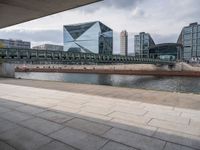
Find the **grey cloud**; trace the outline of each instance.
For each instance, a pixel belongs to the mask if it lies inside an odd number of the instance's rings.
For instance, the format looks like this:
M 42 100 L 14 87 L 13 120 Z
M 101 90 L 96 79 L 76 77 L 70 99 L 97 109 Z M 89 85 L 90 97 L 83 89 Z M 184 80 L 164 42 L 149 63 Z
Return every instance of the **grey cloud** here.
M 178 36 L 180 35 L 176 34 L 165 35 L 157 34 L 151 34 L 151 35 L 153 39 L 156 44 L 165 43 L 176 43 L 178 39 Z
M 106 8 L 111 7 L 113 7 L 117 9 L 130 10 L 134 9 L 137 5 L 139 3 L 143 1 L 144 0 L 103 0 L 105 1 L 101 1 L 101 2 L 86 6 L 81 9 L 83 11 L 87 13 L 91 13 L 96 11 L 101 8 L 106 7 Z
M 48 42 L 56 44 L 61 44 L 62 42 L 63 36 L 63 32 L 60 30 L 38 30 L 34 31 L 30 30 L 10 30 L 12 31 L 3 30 L 1 31 L 0 29 L 0 38 L 9 39 L 19 39 L 27 41 L 32 41 L 30 42 L 37 43 Z

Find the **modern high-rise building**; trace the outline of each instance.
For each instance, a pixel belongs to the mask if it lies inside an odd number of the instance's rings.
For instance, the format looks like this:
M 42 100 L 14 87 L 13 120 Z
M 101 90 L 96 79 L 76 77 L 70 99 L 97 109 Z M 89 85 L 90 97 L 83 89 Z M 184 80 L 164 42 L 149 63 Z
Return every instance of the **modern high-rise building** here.
M 155 46 L 155 44 L 152 38 L 149 33 L 148 33 L 143 32 L 139 33 L 139 35 L 135 35 L 134 45 L 135 51 L 135 56 L 141 58 L 148 58 L 149 56 L 149 47 L 154 46 Z
M 20 40 L 16 40 L 8 39 L 10 40 L 6 39 L 0 39 L 0 48 L 10 48 L 25 49 L 30 49 L 31 45 L 31 43 L 29 42 L 24 41 Z
M 58 51 L 63 51 L 63 46 L 59 45 L 48 44 L 45 44 L 41 45 L 32 47 L 33 49 L 44 50 Z
M 190 60 L 192 58 L 196 58 L 200 57 L 200 24 L 196 23 L 191 23 L 190 25 L 183 28 L 178 40 L 178 43 L 183 45 L 183 59 L 186 60 Z
M 96 22 L 92 22 L 79 24 L 69 25 L 64 26 L 64 51 L 76 52 L 91 53 L 102 54 L 111 55 L 113 52 L 113 33 L 112 29 L 111 29 L 102 23 L 98 21 Z
M 121 32 L 120 37 L 120 54 L 126 56 L 128 55 L 128 32 L 125 30 Z

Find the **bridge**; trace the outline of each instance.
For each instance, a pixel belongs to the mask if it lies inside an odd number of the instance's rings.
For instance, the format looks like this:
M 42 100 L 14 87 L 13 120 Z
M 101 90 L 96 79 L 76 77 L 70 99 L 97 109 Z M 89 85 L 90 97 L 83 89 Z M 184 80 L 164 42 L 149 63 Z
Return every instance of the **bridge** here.
M 16 49 L 4 48 L 0 48 L 0 58 L 3 62 L 12 63 L 17 63 L 38 64 L 152 64 L 169 65 L 173 65 L 176 63 L 173 61 L 161 60 L 157 59 L 143 58 L 137 58 L 133 56 L 110 55 L 103 55 L 91 53 L 75 53 L 63 51 L 40 50 L 30 49 Z
M 100 0 L 0 0 L 0 8 L 1 12 L 0 19 L 0 28 L 2 28 L 21 23 L 46 16 L 64 11 L 75 8 L 92 3 L 102 1 Z

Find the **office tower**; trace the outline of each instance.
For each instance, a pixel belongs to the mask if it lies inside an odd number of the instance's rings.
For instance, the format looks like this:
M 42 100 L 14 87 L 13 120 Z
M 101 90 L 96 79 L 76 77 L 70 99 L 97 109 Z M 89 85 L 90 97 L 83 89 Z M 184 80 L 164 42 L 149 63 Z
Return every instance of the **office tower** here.
M 141 58 L 148 58 L 149 56 L 149 47 L 154 46 L 155 44 L 151 36 L 150 35 L 150 34 L 144 32 L 140 32 L 142 33 L 139 33 L 139 35 L 135 35 L 134 45 L 135 51 L 135 56 Z
M 124 31 L 121 32 L 120 37 L 120 54 L 126 56 L 128 55 L 128 32 L 124 30 Z
M 192 58 L 196 58 L 200 57 L 200 25 L 197 23 L 191 23 L 190 25 L 183 28 L 179 37 L 178 42 L 178 43 L 183 45 L 183 59 L 186 60 L 190 60 Z

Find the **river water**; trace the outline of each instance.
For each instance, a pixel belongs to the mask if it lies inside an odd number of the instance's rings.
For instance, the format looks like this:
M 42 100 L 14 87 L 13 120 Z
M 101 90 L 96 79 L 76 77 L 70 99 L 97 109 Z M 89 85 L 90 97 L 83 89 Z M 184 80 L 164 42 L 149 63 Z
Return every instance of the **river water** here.
M 94 74 L 88 74 L 66 73 L 35 73 L 32 72 L 28 73 L 17 73 L 14 75 L 17 77 L 15 78 L 44 80 L 59 81 L 71 83 L 92 84 L 102 85 L 115 86 L 122 87 L 135 88 L 142 89 L 159 90 L 163 91 L 180 92 L 192 93 L 196 93 L 200 94 L 200 78 L 180 77 L 165 77 L 145 76 L 123 75 L 116 75 Z

